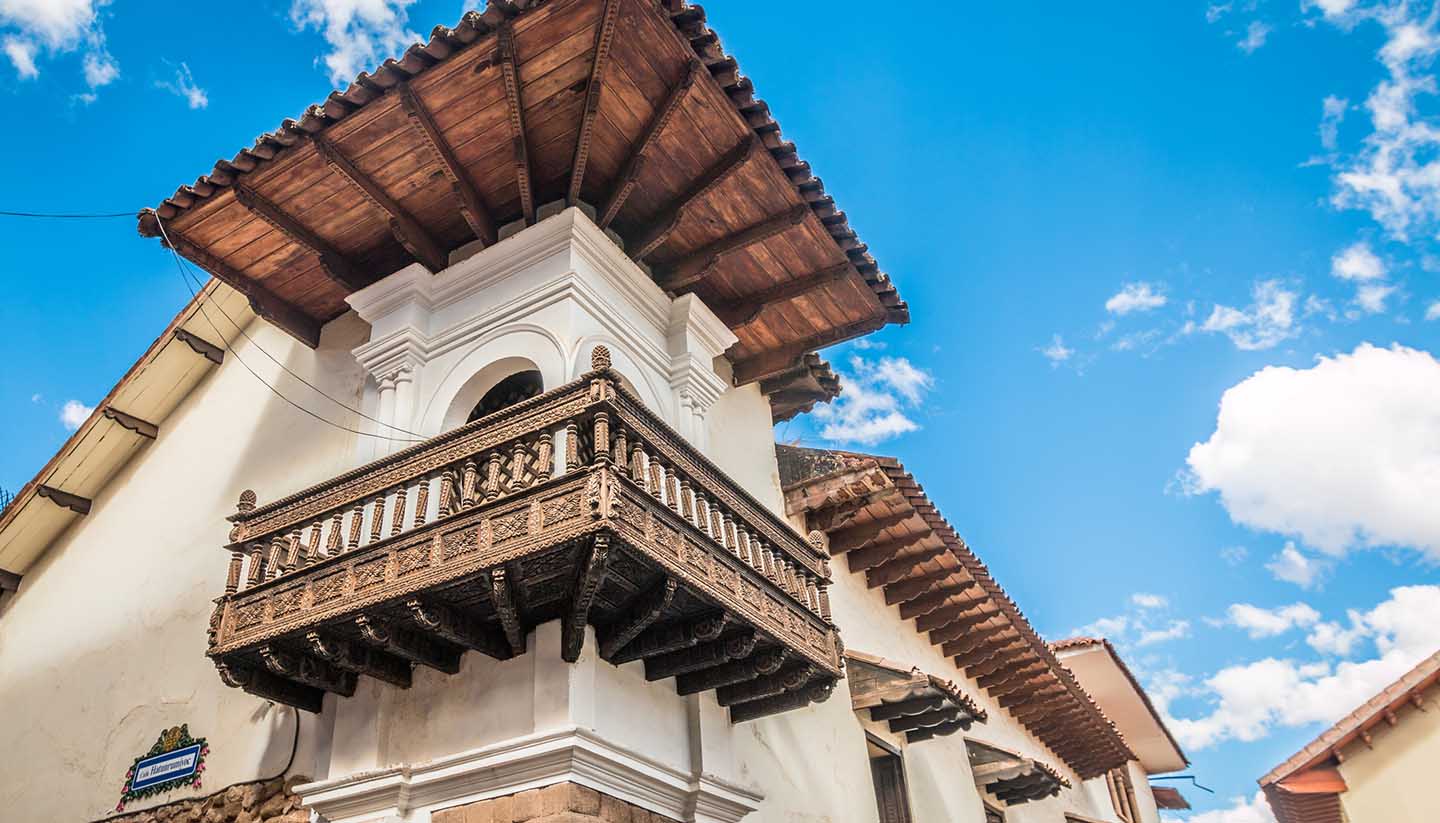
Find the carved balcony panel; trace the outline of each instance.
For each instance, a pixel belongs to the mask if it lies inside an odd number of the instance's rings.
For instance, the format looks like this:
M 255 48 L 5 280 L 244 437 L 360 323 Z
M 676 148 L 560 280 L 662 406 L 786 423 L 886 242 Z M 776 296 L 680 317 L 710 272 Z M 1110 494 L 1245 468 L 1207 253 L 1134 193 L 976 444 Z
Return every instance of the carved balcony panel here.
M 247 491 L 232 518 L 229 571 L 211 623 L 209 653 L 228 684 L 279 702 L 318 712 L 325 691 L 348 696 L 362 675 L 406 688 L 417 664 L 453 674 L 465 650 L 503 659 L 525 652 L 529 629 L 551 620 L 562 620 L 562 652 L 569 661 L 578 658 L 587 624 L 595 627 L 600 657 L 617 664 L 643 659 L 648 679 L 674 678 L 681 694 L 714 689 L 736 723 L 825 700 L 840 674 L 839 640 L 828 613 L 829 568 L 823 553 L 755 500 L 620 386 L 601 353 L 593 372 L 571 383 L 264 507 Z

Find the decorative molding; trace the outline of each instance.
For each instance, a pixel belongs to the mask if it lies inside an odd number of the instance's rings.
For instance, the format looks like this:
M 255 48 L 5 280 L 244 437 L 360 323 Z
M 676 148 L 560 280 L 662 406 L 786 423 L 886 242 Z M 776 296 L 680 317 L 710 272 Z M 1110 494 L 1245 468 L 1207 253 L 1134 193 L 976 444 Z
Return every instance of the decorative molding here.
M 124 412 L 108 405 L 102 408 L 102 413 L 104 417 L 116 423 L 126 429 L 146 439 L 153 440 L 158 437 L 159 430 L 157 425 Z
M 224 349 L 185 329 L 177 327 L 173 332 L 174 337 L 187 345 L 194 351 L 217 365 L 223 364 L 224 354 Z
M 424 763 L 395 766 L 295 787 L 304 804 L 331 823 L 350 823 L 388 819 L 424 821 L 429 811 L 571 781 L 676 820 L 699 823 L 734 823 L 759 808 L 763 795 L 752 789 L 733 784 L 707 774 L 689 774 L 617 745 L 586 728 L 567 727 L 518 738 Z
M 36 486 L 36 493 L 39 497 L 50 500 L 57 505 L 81 515 L 88 515 L 91 509 L 92 503 L 90 499 L 75 495 L 50 486 L 41 484 Z

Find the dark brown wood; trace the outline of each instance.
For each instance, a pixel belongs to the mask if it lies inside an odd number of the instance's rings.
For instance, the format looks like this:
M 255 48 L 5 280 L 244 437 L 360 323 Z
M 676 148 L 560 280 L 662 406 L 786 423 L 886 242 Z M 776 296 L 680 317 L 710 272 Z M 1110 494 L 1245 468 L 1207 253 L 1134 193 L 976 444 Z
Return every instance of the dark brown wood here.
M 364 278 L 338 249 L 271 201 L 247 185 L 237 183 L 232 188 L 237 201 L 252 213 L 318 257 L 322 269 L 329 278 L 348 293 L 358 291 L 373 282 L 373 278 Z
M 822 702 L 829 697 L 834 685 L 833 680 L 822 684 L 815 684 L 769 697 L 741 703 L 730 707 L 730 715 L 732 723 L 740 723 L 799 709 L 816 702 Z
M 676 679 L 676 690 L 681 695 L 688 695 L 749 681 L 761 676 L 773 674 L 782 667 L 787 656 L 779 650 L 754 654 L 747 659 L 734 661 L 696 672 L 679 675 Z
M 997 615 L 1000 611 L 991 609 L 967 612 L 944 625 L 929 632 L 929 639 L 932 644 L 945 644 L 969 636 L 986 637 L 998 634 L 1009 629 L 1009 625 L 994 627 L 982 627 L 981 625 Z
M 536 211 L 530 154 L 525 124 L 518 65 L 514 41 L 513 24 L 508 20 L 501 25 L 497 34 L 496 60 L 500 67 L 505 94 L 512 147 L 513 162 L 523 217 L 527 225 L 533 225 L 536 221 Z
M 794 343 L 734 362 L 733 381 L 739 387 L 779 373 L 793 365 L 795 361 L 806 354 L 854 337 L 861 336 L 885 326 L 887 319 L 883 313 L 877 313 L 863 320 L 819 332 Z
M 648 225 L 637 233 L 635 239 L 627 244 L 627 251 L 636 261 L 647 257 L 662 245 L 675 230 L 688 209 L 732 177 L 760 151 L 761 143 L 755 135 L 751 134 L 725 154 L 690 185 L 688 189 L 671 200 L 659 209 L 656 218 Z M 712 244 L 709 248 L 722 249 L 715 254 L 721 254 L 744 246 L 719 247 Z M 763 238 L 749 242 L 760 242 Z
M 173 331 L 173 336 L 190 347 L 194 351 L 217 365 L 223 364 L 225 351 L 222 347 L 218 346 L 183 328 L 176 327 Z
M 611 655 L 611 662 L 617 665 L 690 647 L 698 643 L 718 639 L 728 622 L 728 616 L 719 614 L 651 627 L 640 633 L 636 638 Z
M 446 253 L 436 238 L 373 180 L 361 171 L 326 138 L 316 135 L 311 138 L 318 153 L 329 167 L 347 181 L 373 206 L 385 215 L 396 238 L 412 256 L 433 273 L 443 270 L 448 262 Z
M 21 575 L 4 569 L 0 569 L 0 592 L 17 592 L 22 579 Z
M 264 699 L 292 706 L 318 714 L 323 706 L 324 690 L 301 684 L 252 665 L 244 665 L 217 660 L 216 665 L 223 682 L 234 688 L 241 688 L 246 692 Z
M 842 281 L 849 277 L 861 278 L 852 263 L 838 264 L 761 291 L 739 297 L 718 306 L 714 311 L 720 319 L 733 329 L 755 322 L 765 310 L 772 306 L 787 302 Z
M 318 346 L 321 324 L 290 303 L 280 298 L 264 286 L 233 269 L 221 259 L 181 236 L 171 229 L 167 229 L 169 244 L 179 254 L 247 297 L 252 310 L 257 315 L 312 349 Z
M 880 543 L 876 543 L 848 552 L 845 558 L 851 573 L 863 572 L 880 566 L 890 561 L 898 559 L 897 556 L 932 536 L 930 532 L 917 533 Z
M 948 569 L 904 580 L 885 587 L 884 594 L 887 605 L 895 605 L 907 602 L 927 593 L 956 577 L 959 571 Z M 975 586 L 974 581 L 956 581 L 947 588 L 960 589 Z
M 597 28 L 594 50 L 586 90 L 586 96 L 571 164 L 570 181 L 567 194 L 567 204 L 573 206 L 578 204 L 590 153 L 595 121 L 605 87 L 604 81 L 620 7 L 622 0 L 605 0 Z
M 936 695 L 906 700 L 874 706 L 869 709 L 870 718 L 875 721 L 884 721 L 936 710 L 948 704 L 948 700 L 944 695 Z
M 520 621 L 518 609 L 515 599 L 515 593 L 506 568 L 500 567 L 488 571 L 488 585 L 491 599 L 509 646 L 514 654 L 522 654 L 526 647 L 526 632 Z
M 692 60 L 676 86 L 672 88 L 666 98 L 655 111 L 612 187 L 611 191 L 599 211 L 598 225 L 602 228 L 607 228 L 615 218 L 636 186 L 647 162 L 647 157 L 659 137 L 684 102 L 704 68 L 700 62 Z
M 1042 673 L 1048 671 L 1048 665 L 1042 661 L 1036 661 L 1026 665 L 1010 665 L 977 677 L 976 682 L 979 687 L 988 690 L 1016 682 L 1027 681 Z
M 849 526 L 830 535 L 829 548 L 832 556 L 857 549 L 867 544 L 887 529 L 905 522 L 914 516 L 914 512 L 908 509 L 897 513 L 884 516 L 863 524 Z
M 958 721 L 963 713 L 957 708 L 945 708 L 889 720 L 888 725 L 891 731 L 897 733 Z
M 81 515 L 88 515 L 91 509 L 92 501 L 88 499 L 44 484 L 36 485 L 36 493 L 39 497 L 49 500 L 59 506 Z
M 973 581 L 964 581 L 964 584 L 951 584 L 947 587 L 908 601 L 900 605 L 900 615 L 903 620 L 908 620 L 931 612 L 953 602 L 954 597 L 964 592 L 968 586 L 973 585 Z
M 660 265 L 657 281 L 662 288 L 673 293 L 685 293 L 712 274 L 722 258 L 726 255 L 765 241 L 800 225 L 812 212 L 807 205 L 799 204 L 784 212 L 765 219 L 719 239 L 700 249 Z
M 107 404 L 102 409 L 102 415 L 107 419 L 111 420 L 126 429 L 146 439 L 153 440 L 157 438 L 159 433 L 157 425 L 126 413 Z
M 686 648 L 645 658 L 646 679 L 652 681 L 705 670 L 747 657 L 754 651 L 756 640 L 753 632 L 741 632 L 719 639 L 694 645 Z
M 589 614 L 597 592 L 607 573 L 610 540 L 608 535 L 598 535 L 594 539 L 575 583 L 571 606 L 562 619 L 562 658 L 567 662 L 573 663 L 577 661 L 582 650 Z
M 871 757 L 871 766 L 873 786 L 876 798 L 879 823 L 912 823 L 912 815 L 909 803 L 902 758 L 895 754 L 888 754 L 881 757 Z
M 306 635 L 311 653 L 339 668 L 370 677 L 404 688 L 409 688 L 411 684 L 411 665 L 402 659 L 368 647 L 354 641 L 326 637 L 320 633 L 312 631 Z
M 946 736 L 961 731 L 968 731 L 973 724 L 973 720 L 965 717 L 961 717 L 953 721 L 925 728 L 912 730 L 906 733 L 907 741 L 913 744 L 941 736 Z
M 866 571 L 866 580 L 867 588 L 876 588 L 904 581 L 913 576 L 920 566 L 949 552 L 948 547 L 942 544 L 925 548 L 913 554 L 885 562 Z
M 462 650 L 455 645 L 438 641 L 423 633 L 388 624 L 382 620 L 363 615 L 354 620 L 362 641 L 372 647 L 417 664 L 426 666 L 448 674 L 458 673 Z
M 354 673 L 345 671 L 324 661 L 306 654 L 294 653 L 268 645 L 260 647 L 259 653 L 266 667 L 274 674 L 296 683 L 347 697 L 353 695 L 357 680 Z
M 487 247 L 497 242 L 498 232 L 491 212 L 426 107 L 407 82 L 396 85 L 396 93 L 411 123 L 426 143 L 440 164 L 450 182 L 461 209 L 461 213 L 475 236 Z
M 657 585 L 637 598 L 636 602 L 626 609 L 629 618 L 604 636 L 599 645 L 602 659 L 610 660 L 622 649 L 653 624 L 671 603 L 677 590 L 677 581 L 671 577 L 667 577 Z
M 506 640 L 488 627 L 450 607 L 421 598 L 412 598 L 404 604 L 410 610 L 413 621 L 418 629 L 443 641 L 502 660 L 513 657 L 516 653 Z

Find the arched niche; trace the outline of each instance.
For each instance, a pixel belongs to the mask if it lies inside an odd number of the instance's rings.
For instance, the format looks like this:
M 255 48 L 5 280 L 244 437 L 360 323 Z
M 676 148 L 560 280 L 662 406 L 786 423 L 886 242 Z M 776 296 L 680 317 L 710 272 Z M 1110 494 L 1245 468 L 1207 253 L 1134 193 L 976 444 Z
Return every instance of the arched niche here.
M 431 394 L 422 416 L 421 432 L 432 435 L 464 425 L 471 412 L 491 390 L 507 378 L 521 372 L 538 371 L 543 390 L 550 390 L 563 384 L 567 378 L 566 358 L 558 341 L 546 331 L 537 328 L 517 329 L 512 328 L 495 336 L 479 342 L 449 369 Z

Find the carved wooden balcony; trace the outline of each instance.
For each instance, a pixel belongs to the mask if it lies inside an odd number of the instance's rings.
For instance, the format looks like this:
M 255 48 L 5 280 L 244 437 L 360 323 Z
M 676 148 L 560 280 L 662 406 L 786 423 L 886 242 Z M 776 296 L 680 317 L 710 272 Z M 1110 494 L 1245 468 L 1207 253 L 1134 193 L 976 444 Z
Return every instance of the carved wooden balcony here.
M 256 507 L 253 492 L 242 495 L 231 536 L 228 579 L 211 620 L 209 653 L 227 684 L 268 699 L 318 712 L 324 691 L 349 696 L 361 674 L 406 688 L 416 664 L 454 674 L 464 650 L 504 659 L 524 652 L 529 629 L 559 618 L 565 659 L 578 659 L 587 623 L 595 627 L 600 657 L 617 664 L 643 659 L 648 680 L 674 677 L 682 695 L 714 689 L 735 723 L 826 700 L 840 674 L 839 643 L 828 606 L 829 566 L 823 553 L 740 488 L 620 386 L 603 349 L 597 349 L 593 371 L 580 379 L 276 502 Z

